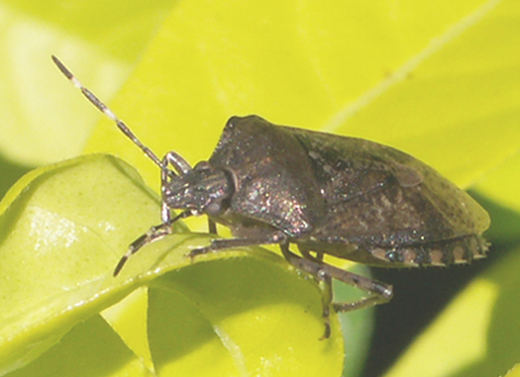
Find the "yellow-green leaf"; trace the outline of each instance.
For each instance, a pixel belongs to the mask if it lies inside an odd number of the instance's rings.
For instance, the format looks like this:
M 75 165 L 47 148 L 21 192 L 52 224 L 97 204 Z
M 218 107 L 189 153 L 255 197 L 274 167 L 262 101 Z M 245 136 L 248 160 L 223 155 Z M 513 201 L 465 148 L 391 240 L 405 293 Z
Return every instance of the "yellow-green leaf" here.
M 208 237 L 185 232 L 180 224 L 175 229 L 175 234 L 146 247 L 130 260 L 117 278 L 112 277 L 112 270 L 130 242 L 159 220 L 160 208 L 157 197 L 146 188 L 134 170 L 118 159 L 103 155 L 90 155 L 31 172 L 8 193 L 1 217 L 0 270 L 0 375 L 24 367 L 14 375 L 35 376 L 48 375 L 49 369 L 61 371 L 60 376 L 74 376 L 69 363 L 59 364 L 65 354 L 96 376 L 120 375 L 128 370 L 138 370 L 147 375 L 155 370 L 162 376 L 177 375 L 183 371 L 191 375 L 202 373 L 201 362 L 207 366 L 208 375 L 239 375 L 255 373 L 277 375 L 312 375 L 318 368 L 331 375 L 339 375 L 343 362 L 343 344 L 336 317 L 332 317 L 333 337 L 324 341 L 318 340 L 323 331 L 320 294 L 312 279 L 299 274 L 278 256 L 260 249 L 245 251 L 238 250 L 202 256 L 193 261 L 187 255 L 190 250 L 208 243 Z M 126 302 L 124 315 L 113 308 L 103 312 L 104 316 L 121 337 L 117 340 L 95 321 L 78 328 L 80 322 L 94 316 L 140 286 L 153 280 L 148 299 Z M 111 367 L 87 366 L 96 351 L 104 355 L 114 352 L 115 363 Z M 81 338 L 85 336 L 110 337 L 106 343 Z M 188 350 L 198 350 L 188 358 L 197 362 L 188 362 L 184 355 Z M 197 329 L 206 329 L 197 336 L 186 336 Z M 214 364 L 217 349 L 221 363 Z M 304 360 L 314 360 L 312 369 Z M 85 352 L 77 353 L 78 347 L 86 347 Z
M 516 364 L 513 368 L 511 368 L 505 376 L 506 377 L 519 377 L 520 375 L 520 364 Z

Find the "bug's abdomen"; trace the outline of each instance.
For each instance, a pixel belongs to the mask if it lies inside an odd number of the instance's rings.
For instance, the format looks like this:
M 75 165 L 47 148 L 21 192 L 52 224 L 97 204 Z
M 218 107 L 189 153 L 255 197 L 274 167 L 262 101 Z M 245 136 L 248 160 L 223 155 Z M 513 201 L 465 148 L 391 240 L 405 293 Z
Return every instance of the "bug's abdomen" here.
M 432 266 L 447 266 L 453 264 L 460 264 L 469 263 L 476 259 L 485 257 L 488 249 L 488 244 L 480 235 L 469 235 L 460 237 L 453 239 L 445 240 L 423 244 L 396 246 L 398 247 L 390 248 L 373 247 L 367 251 L 377 260 L 373 264 L 378 265 L 397 267 Z
M 448 266 L 454 264 L 461 264 L 470 263 L 476 259 L 485 258 L 489 245 L 481 235 L 469 235 L 456 238 L 420 244 L 400 245 L 392 247 L 371 244 L 341 243 L 329 243 L 306 241 L 298 243 L 300 249 L 308 251 L 318 251 L 341 258 L 378 267 L 388 267 L 392 268 L 430 266 Z

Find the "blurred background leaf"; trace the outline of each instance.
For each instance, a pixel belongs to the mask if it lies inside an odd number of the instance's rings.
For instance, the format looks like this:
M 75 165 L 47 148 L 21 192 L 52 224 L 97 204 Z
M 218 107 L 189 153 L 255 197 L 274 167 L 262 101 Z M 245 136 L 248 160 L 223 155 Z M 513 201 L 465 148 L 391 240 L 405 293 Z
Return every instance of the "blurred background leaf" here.
M 0 66 L 0 122 L 1 126 L 0 155 L 5 159 L 22 166 L 35 166 L 74 156 L 82 149 L 96 118 L 96 114 L 85 111 L 80 97 L 64 95 L 66 84 L 58 79 L 58 73 L 49 61 L 51 53 L 68 56 L 71 63 L 81 70 L 83 76 L 99 89 L 100 94 L 109 99 L 125 79 L 172 5 L 170 1 L 155 1 L 152 5 L 136 1 L 123 2 L 81 1 L 70 2 L 53 0 L 44 3 L 29 1 L 5 1 L 0 2 L 0 15 L 2 27 L 0 48 L 4 57 Z

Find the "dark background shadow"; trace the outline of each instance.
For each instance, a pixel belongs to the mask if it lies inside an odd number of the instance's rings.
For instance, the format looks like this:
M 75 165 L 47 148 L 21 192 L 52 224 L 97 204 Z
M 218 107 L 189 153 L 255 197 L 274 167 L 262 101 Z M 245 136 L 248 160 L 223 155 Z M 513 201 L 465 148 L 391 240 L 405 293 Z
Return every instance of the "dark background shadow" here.
M 368 358 L 361 376 L 366 377 L 381 376 L 397 359 L 420 333 L 470 280 L 520 247 L 520 214 L 475 193 L 470 193 L 490 214 L 492 221 L 491 227 L 486 233 L 486 238 L 492 243 L 491 250 L 487 258 L 466 266 L 455 266 L 448 268 L 402 269 L 372 269 L 373 277 L 394 285 L 394 297 L 389 304 L 378 306 L 376 312 L 376 321 Z M 494 311 L 489 330 L 489 353 L 483 362 L 456 373 L 452 377 L 495 375 L 506 372 L 518 360 L 505 364 L 500 349 L 511 347 L 505 339 L 520 339 L 520 319 L 510 317 L 513 313 L 501 313 L 499 308 L 504 308 L 508 305 L 500 305 L 501 300 L 518 300 L 520 296 L 520 288 L 516 286 L 501 292 Z M 501 336 L 504 330 L 504 321 L 508 321 L 513 332 L 506 337 Z M 501 360 L 498 365 L 509 365 L 506 369 L 498 372 L 492 369 Z

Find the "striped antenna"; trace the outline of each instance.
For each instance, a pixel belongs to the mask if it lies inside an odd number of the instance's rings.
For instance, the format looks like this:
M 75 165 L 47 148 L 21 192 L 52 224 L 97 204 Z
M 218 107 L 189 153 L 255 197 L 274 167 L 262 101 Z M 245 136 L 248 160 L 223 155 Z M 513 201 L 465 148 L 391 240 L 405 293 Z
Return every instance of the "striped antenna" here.
M 117 127 L 153 161 L 157 165 L 163 169 L 163 165 L 160 159 L 147 147 L 140 141 L 126 125 L 123 121 L 122 121 L 100 100 L 88 89 L 81 84 L 81 83 L 61 61 L 56 56 L 52 55 L 52 60 L 63 74 L 78 88 L 89 101 L 108 117 L 116 123 Z

